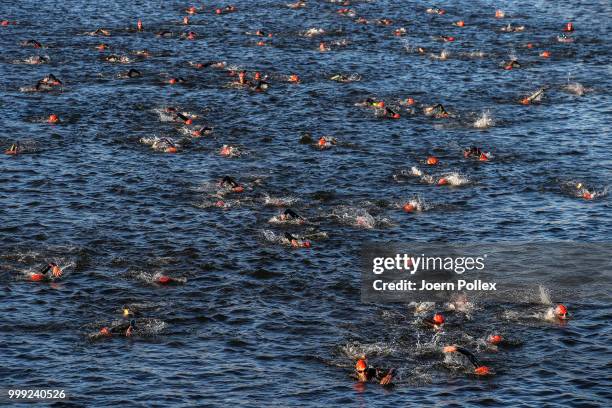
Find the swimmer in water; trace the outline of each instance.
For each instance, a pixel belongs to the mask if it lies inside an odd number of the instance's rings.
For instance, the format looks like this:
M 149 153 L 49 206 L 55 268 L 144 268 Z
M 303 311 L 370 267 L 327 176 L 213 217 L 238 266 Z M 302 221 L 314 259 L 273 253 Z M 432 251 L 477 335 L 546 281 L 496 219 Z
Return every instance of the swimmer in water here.
M 328 149 L 337 144 L 337 140 L 335 138 L 322 136 L 313 147 L 315 147 L 321 150 Z
M 244 191 L 244 187 L 239 184 L 235 179 L 229 176 L 224 176 L 220 183 L 219 182 L 220 187 L 227 188 L 229 188 L 231 191 L 239 193 Z
M 306 240 L 303 240 L 298 237 L 293 235 L 293 234 L 286 232 L 284 234 L 284 238 L 289 245 L 294 248 L 310 248 L 311 246 L 310 241 Z
M 545 319 L 553 321 L 556 320 L 564 321 L 568 319 L 568 311 L 566 306 L 562 304 L 558 304 L 557 306 L 549 308 L 546 312 L 545 315 Z
M 20 44 L 23 46 L 30 46 L 36 48 L 41 48 L 43 47 L 41 43 L 35 40 L 34 40 L 30 39 L 32 40 L 26 40 L 21 42 Z
M 20 147 L 19 143 L 13 143 L 10 147 L 9 149 L 5 150 L 5 154 L 10 155 L 16 155 L 22 152 L 24 150 Z
M 445 15 L 445 10 L 435 6 L 429 8 L 425 11 L 429 14 Z
M 352 377 L 359 382 L 363 383 L 372 382 L 376 382 L 383 386 L 387 386 L 392 385 L 394 369 L 390 369 L 386 370 L 378 368 L 369 367 L 365 359 L 359 359 L 356 363 L 355 368 L 355 372 Z
M 303 220 L 305 219 L 292 209 L 291 208 L 287 208 L 279 217 L 279 219 L 283 221 L 294 220 Z
M 476 158 L 481 161 L 486 161 L 490 159 L 491 155 L 491 154 L 487 152 L 483 152 L 481 148 L 474 146 L 465 149 L 463 153 L 464 154 L 464 158 Z
M 94 31 L 89 33 L 90 35 L 95 36 L 110 36 L 111 34 L 109 30 L 103 29 L 98 29 Z
M 442 329 L 445 322 L 445 318 L 442 314 L 436 313 L 432 318 L 428 319 L 424 319 L 423 322 L 426 325 L 434 329 L 435 330 L 440 330 Z
M 389 119 L 399 119 L 401 115 L 390 108 L 389 107 L 385 107 L 383 113 L 383 117 Z
M 100 329 L 99 333 L 90 337 L 92 338 L 111 337 L 115 334 L 119 334 L 128 337 L 132 336 L 136 326 L 135 320 L 133 318 L 128 322 L 123 322 L 113 325 L 109 327 L 106 326 Z
M 521 68 L 521 64 L 516 60 L 514 59 L 505 64 L 504 62 L 504 69 L 507 70 L 511 70 L 517 68 Z
M 525 98 L 521 99 L 520 103 L 524 105 L 528 105 L 534 102 L 539 102 L 542 98 L 544 94 L 544 88 L 541 88 L 529 96 Z
M 445 109 L 443 105 L 438 103 L 438 104 L 424 108 L 424 112 L 426 116 L 428 116 L 436 118 L 446 118 L 450 116 L 448 112 Z
M 129 78 L 138 78 L 142 76 L 142 74 L 139 70 L 131 68 L 125 75 Z
M 474 374 L 479 375 L 487 375 L 491 374 L 490 369 L 486 366 L 481 364 L 474 354 L 468 350 L 457 346 L 453 345 L 451 346 L 446 346 L 442 349 L 444 353 L 450 353 L 457 352 L 465 356 L 470 362 L 474 367 Z
M 173 34 L 171 31 L 165 30 L 163 30 L 156 33 L 157 38 L 158 37 L 165 38 L 169 38 L 173 36 Z
M 61 277 L 63 273 L 60 267 L 55 263 L 51 262 L 46 265 L 42 267 L 39 271 L 34 273 L 29 276 L 32 281 L 46 281 L 51 279 L 51 277 L 47 275 L 50 271 L 53 278 L 57 278 Z

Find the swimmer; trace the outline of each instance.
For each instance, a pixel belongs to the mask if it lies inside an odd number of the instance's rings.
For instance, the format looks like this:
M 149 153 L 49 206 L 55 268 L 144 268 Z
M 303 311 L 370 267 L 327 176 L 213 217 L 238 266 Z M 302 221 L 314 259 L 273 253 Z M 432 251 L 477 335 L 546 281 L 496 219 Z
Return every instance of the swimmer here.
M 5 150 L 5 154 L 10 155 L 15 155 L 19 154 L 23 152 L 23 150 L 20 146 L 19 143 L 13 143 L 10 147 L 9 149 Z
M 306 7 L 306 2 L 304 1 L 296 1 L 298 2 L 286 4 L 288 5 L 286 6 L 292 9 L 297 9 Z
M 25 46 L 30 46 L 36 48 L 41 48 L 43 47 L 41 43 L 35 40 L 25 40 L 20 43 L 20 45 Z
M 46 75 L 43 79 L 39 80 L 34 88 L 37 91 L 46 91 L 54 89 L 52 88 L 54 87 L 63 85 L 61 81 L 52 74 Z
M 23 63 L 34 65 L 45 64 L 50 62 L 50 58 L 47 56 L 33 56 L 23 60 Z
M 443 15 L 445 14 L 445 10 L 439 8 L 434 6 L 427 9 L 426 10 L 427 13 L 430 14 Z
M 591 192 L 583 185 L 584 184 L 580 182 L 576 184 L 576 195 L 585 199 L 588 200 L 595 198 L 596 194 L 597 193 Z
M 571 37 L 565 34 L 560 34 L 562 35 L 557 36 L 557 41 L 561 43 L 573 43 L 574 41 L 575 40 Z
M 180 38 L 182 39 L 191 40 L 195 40 L 197 36 L 196 32 L 190 31 L 189 32 L 181 34 Z
M 173 77 L 168 80 L 168 84 L 172 85 L 177 84 L 181 84 L 186 83 L 186 80 L 184 78 L 180 77 Z
M 220 183 L 219 182 L 219 186 L 224 188 L 229 189 L 234 192 L 239 193 L 244 191 L 244 187 L 239 184 L 235 179 L 229 176 L 224 176 Z
M 284 238 L 284 242 L 290 245 L 291 247 L 296 248 L 310 248 L 311 244 L 309 240 L 304 240 L 290 233 L 286 232 L 285 231 L 283 238 Z
M 403 28 L 399 28 L 394 31 L 394 35 L 397 36 L 405 36 L 407 32 L 407 30 L 406 29 L 402 27 Z
M 517 68 L 521 68 L 521 64 L 516 60 L 513 59 L 507 63 L 504 63 L 504 69 L 507 70 L 511 70 Z
M 517 26 L 513 27 L 510 23 L 506 26 L 501 28 L 501 31 L 504 32 L 521 32 L 525 30 L 525 26 Z
M 534 102 L 540 102 L 544 94 L 544 88 L 541 88 L 529 96 L 520 100 L 520 103 L 524 105 L 528 105 Z
M 432 318 L 428 319 L 424 319 L 423 322 L 426 325 L 434 329 L 435 330 L 440 330 L 442 329 L 444 324 L 445 324 L 445 319 L 443 315 L 438 313 L 436 313 Z
M 165 30 L 163 30 L 156 33 L 157 38 L 158 37 L 165 38 L 169 38 L 173 36 L 173 34 L 171 31 Z
M 127 78 L 138 78 L 142 76 L 142 74 L 139 70 L 131 68 L 128 72 L 124 74 Z
M 425 107 L 424 110 L 425 115 L 428 116 L 436 118 L 447 118 L 451 115 L 447 112 L 442 104 L 436 104 L 436 105 Z
M 91 339 L 95 339 L 103 337 L 111 337 L 115 334 L 120 334 L 126 337 L 131 337 L 136 327 L 135 319 L 132 319 L 128 322 L 123 322 L 115 324 L 109 327 L 106 326 L 100 329 L 96 335 L 90 336 Z
M 180 281 L 176 279 L 172 278 L 168 276 L 159 274 L 160 275 L 156 275 L 154 279 L 154 283 L 161 284 L 166 284 L 179 283 Z
M 94 36 L 110 36 L 111 34 L 109 30 L 103 29 L 98 29 L 94 31 L 87 34 Z
M 362 78 L 358 75 L 354 75 L 348 76 L 341 74 L 336 74 L 332 76 L 331 75 L 330 80 L 342 83 L 347 83 L 355 81 L 358 81 Z
M 472 147 L 464 149 L 464 158 L 476 158 L 481 161 L 487 161 L 492 157 L 491 153 L 485 152 L 483 152 L 481 148 L 474 146 L 472 146 Z
M 385 107 L 383 113 L 383 117 L 389 119 L 399 119 L 401 115 L 388 107 Z
M 323 150 L 328 149 L 337 144 L 337 140 L 335 138 L 322 136 L 318 141 L 315 146 L 317 148 L 321 150 Z
M 292 209 L 291 208 L 287 208 L 279 217 L 279 219 L 283 221 L 296 220 L 303 220 L 305 219 Z
M 331 50 L 331 48 L 324 42 L 320 42 L 319 47 L 319 51 L 322 52 L 327 52 Z
M 63 273 L 62 270 L 56 263 L 51 262 L 46 265 L 42 267 L 39 271 L 30 275 L 30 279 L 33 281 L 45 281 L 49 280 L 53 278 L 57 278 L 61 277 Z M 52 278 L 47 275 L 51 271 Z
M 141 32 L 144 31 L 143 23 L 142 23 L 141 19 L 138 19 L 137 24 L 137 31 Z
M 376 382 L 383 386 L 387 386 L 392 385 L 394 369 L 385 370 L 378 368 L 369 367 L 365 359 L 359 359 L 355 366 L 355 372 L 353 378 L 362 383 L 371 382 Z
M 564 32 L 573 32 L 574 30 L 573 23 L 571 22 L 567 22 L 563 29 Z
M 562 304 L 558 304 L 557 306 L 549 308 L 546 312 L 545 315 L 545 319 L 548 320 L 558 320 L 563 321 L 568 319 L 568 312 L 567 307 Z
M 454 346 L 446 346 L 442 349 L 444 353 L 450 353 L 457 352 L 465 356 L 470 362 L 474 367 L 474 374 L 479 375 L 487 375 L 491 374 L 490 369 L 486 366 L 481 364 L 475 356 L 471 352 L 464 348 L 453 345 Z
M 188 131 L 189 134 L 194 137 L 200 137 L 204 135 L 209 135 L 213 132 L 213 128 L 212 127 L 202 126 L 202 127 Z

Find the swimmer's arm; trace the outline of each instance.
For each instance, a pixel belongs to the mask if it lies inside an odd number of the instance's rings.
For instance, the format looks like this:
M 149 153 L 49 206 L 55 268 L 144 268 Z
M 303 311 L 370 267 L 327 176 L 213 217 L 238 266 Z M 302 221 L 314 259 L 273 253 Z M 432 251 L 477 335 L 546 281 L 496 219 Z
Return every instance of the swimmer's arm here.
M 474 365 L 475 368 L 480 367 L 481 365 L 477 358 L 474 355 L 474 354 L 469 351 L 465 349 L 460 347 L 456 347 L 456 351 L 462 354 L 468 358 L 470 362 Z

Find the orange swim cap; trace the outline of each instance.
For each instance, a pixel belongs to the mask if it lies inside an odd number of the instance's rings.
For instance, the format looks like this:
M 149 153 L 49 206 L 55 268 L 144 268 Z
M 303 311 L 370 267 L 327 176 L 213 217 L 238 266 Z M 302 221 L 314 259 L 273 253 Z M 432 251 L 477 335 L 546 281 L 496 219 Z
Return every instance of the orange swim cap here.
M 464 27 L 465 25 L 464 21 L 462 20 L 461 20 L 457 22 L 456 23 L 455 25 L 459 27 Z
M 439 159 L 437 157 L 433 156 L 429 156 L 426 161 L 428 165 L 437 165 L 439 163 Z
M 589 200 L 593 199 L 593 194 L 589 192 L 584 192 L 582 196 L 584 199 Z
M 527 43 L 526 47 L 530 49 L 533 48 L 533 44 L 531 43 Z
M 166 154 L 167 153 L 177 153 L 178 149 L 174 146 L 170 146 L 165 149 Z
M 433 321 L 436 325 L 440 325 L 444 324 L 445 320 L 445 319 L 442 314 L 436 313 L 433 317 Z
M 476 368 L 475 367 L 474 373 L 478 375 L 489 375 L 490 373 L 490 371 L 488 367 L 486 366 L 480 366 Z
M 59 121 L 59 117 L 55 114 L 51 114 L 48 119 L 48 122 L 51 123 L 58 123 Z
M 242 186 L 237 186 L 232 189 L 232 190 L 237 193 L 240 193 L 244 191 L 244 187 Z
M 298 75 L 294 74 L 293 73 L 290 77 L 289 81 L 293 83 L 297 83 L 300 82 L 300 79 Z
M 403 207 L 403 210 L 406 212 L 413 212 L 415 210 L 415 206 L 414 205 L 410 203 L 406 203 Z
M 544 58 L 549 58 L 551 55 L 552 54 L 548 51 L 542 51 L 544 52 L 540 53 L 540 56 Z
M 105 44 L 101 44 L 97 46 L 97 48 L 98 50 L 103 51 L 109 47 Z
M 529 105 L 530 103 L 530 102 L 529 98 L 525 98 L 521 100 L 520 103 L 524 105 Z
M 321 137 L 318 141 L 318 146 L 320 147 L 324 147 L 326 144 L 326 139 L 323 137 Z
M 560 318 L 565 319 L 567 313 L 567 309 L 564 305 L 560 304 L 556 306 L 555 311 L 555 315 Z
M 264 46 L 267 44 L 263 41 L 260 41 L 255 45 L 260 46 Z
M 407 100 L 407 104 L 409 105 L 413 105 L 415 102 L 415 100 L 411 97 L 410 96 Z
M 355 369 L 358 371 L 363 371 L 367 369 L 368 368 L 367 365 L 366 361 L 364 359 L 360 359 L 356 362 Z
M 185 124 L 187 125 L 191 125 L 193 122 L 194 121 L 190 118 L 189 117 L 186 121 L 185 119 Z
M 177 80 L 175 78 L 171 78 L 168 82 L 170 84 L 176 84 Z
M 488 339 L 489 343 L 496 345 L 500 343 L 503 340 L 501 335 L 490 335 Z
M 0 25 L 4 26 L 8 26 L 10 24 L 8 20 L 2 20 L 0 24 Z
M 102 327 L 99 332 L 101 335 L 108 336 L 112 336 L 112 334 L 110 330 L 106 327 Z
M 495 15 L 496 18 L 504 18 L 505 16 L 505 12 L 501 10 L 497 9 L 499 10 L 496 10 Z
M 32 281 L 41 281 L 45 279 L 45 275 L 37 273 L 35 273 L 31 275 L 30 278 Z

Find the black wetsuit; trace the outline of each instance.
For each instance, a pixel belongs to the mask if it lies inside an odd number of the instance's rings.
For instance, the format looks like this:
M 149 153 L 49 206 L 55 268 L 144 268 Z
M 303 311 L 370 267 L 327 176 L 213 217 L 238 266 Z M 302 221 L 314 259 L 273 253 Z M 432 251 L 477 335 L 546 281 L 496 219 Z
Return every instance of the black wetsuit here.
M 233 188 L 239 187 L 239 185 L 232 177 L 228 176 L 224 176 L 221 182 L 221 186 L 225 186 L 228 185 L 232 187 Z
M 39 273 L 44 275 L 48 273 L 51 269 L 58 266 L 58 265 L 52 262 L 44 266 L 39 270 Z
M 111 333 L 116 334 L 125 334 L 129 327 L 135 328 L 135 320 L 132 320 L 128 322 L 123 322 L 116 325 L 110 327 L 109 329 Z
M 476 368 L 480 367 L 481 365 L 478 359 L 468 350 L 461 347 L 456 347 L 456 351 L 467 357 L 468 359 L 474 366 Z
M 283 212 L 283 215 L 288 219 L 302 219 L 302 217 L 293 210 L 289 208 Z
M 142 75 L 141 72 L 135 69 L 130 69 L 127 74 L 128 77 L 131 78 L 136 78 L 141 76 Z

